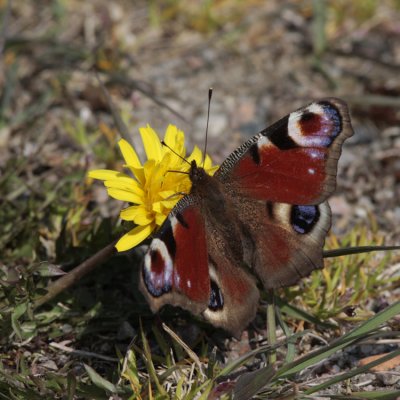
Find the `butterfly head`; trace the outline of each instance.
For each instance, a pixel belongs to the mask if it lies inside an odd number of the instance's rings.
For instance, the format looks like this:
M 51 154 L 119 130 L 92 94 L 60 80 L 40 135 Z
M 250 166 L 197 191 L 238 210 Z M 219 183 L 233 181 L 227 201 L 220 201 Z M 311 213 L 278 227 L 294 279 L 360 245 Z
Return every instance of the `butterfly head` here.
M 191 163 L 191 167 L 189 172 L 189 176 L 192 183 L 192 185 L 197 185 L 195 184 L 199 183 L 209 176 L 205 170 L 201 167 L 197 166 L 196 160 L 192 160 Z

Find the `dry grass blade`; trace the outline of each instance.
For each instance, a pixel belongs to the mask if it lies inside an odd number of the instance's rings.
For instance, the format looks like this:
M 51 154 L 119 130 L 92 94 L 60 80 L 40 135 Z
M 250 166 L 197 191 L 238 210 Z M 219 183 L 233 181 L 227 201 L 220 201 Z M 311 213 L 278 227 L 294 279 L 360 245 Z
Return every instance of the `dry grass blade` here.
M 163 322 L 162 326 L 165 331 L 182 347 L 189 356 L 196 364 L 197 365 L 199 370 L 204 377 L 205 377 L 205 375 L 203 371 L 203 366 L 199 358 L 196 354 L 196 353 L 192 351 L 182 339 L 174 332 L 164 323 Z

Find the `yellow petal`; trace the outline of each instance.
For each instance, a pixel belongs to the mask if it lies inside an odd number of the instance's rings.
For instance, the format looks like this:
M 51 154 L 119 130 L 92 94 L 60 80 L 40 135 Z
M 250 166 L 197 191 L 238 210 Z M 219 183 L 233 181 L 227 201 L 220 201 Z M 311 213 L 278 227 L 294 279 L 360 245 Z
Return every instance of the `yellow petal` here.
M 118 142 L 120 149 L 120 150 L 125 160 L 126 164 L 127 164 L 132 167 L 137 168 L 141 167 L 141 163 L 137 154 L 134 149 L 126 140 L 122 139 Z
M 137 204 L 142 204 L 145 202 L 144 201 L 143 197 L 136 194 L 130 191 L 128 191 L 120 189 L 112 188 L 108 188 L 107 191 L 110 197 L 112 197 L 118 200 L 123 201 L 129 202 Z
M 161 226 L 163 224 L 167 217 L 167 215 L 159 213 L 160 214 L 156 214 L 156 219 L 155 221 L 157 226 Z
M 207 154 L 206 154 L 203 167 L 205 168 L 203 169 L 207 169 L 212 167 L 212 162 L 210 156 Z
M 210 168 L 207 168 L 206 172 L 208 173 L 206 174 L 213 176 L 215 173 L 219 168 L 219 166 L 217 165 Z
M 174 200 L 167 200 L 161 201 L 161 204 L 166 208 L 171 209 L 175 206 L 179 199 L 178 197 Z
M 116 247 L 119 252 L 122 251 L 128 250 L 134 247 L 139 244 L 153 232 L 154 226 L 151 224 L 143 226 L 138 226 L 133 229 L 126 234 L 117 242 Z
M 95 179 L 104 180 L 109 180 L 118 178 L 128 178 L 132 179 L 127 175 L 117 171 L 105 169 L 99 169 L 97 170 L 93 170 L 88 172 L 88 176 Z
M 152 209 L 156 214 L 157 212 L 157 214 L 162 212 L 162 207 L 163 209 L 161 202 L 159 201 L 155 202 L 154 201 L 152 205 Z
M 178 131 L 177 127 L 175 125 L 169 124 L 166 130 L 166 132 L 164 138 L 164 142 L 170 146 L 173 147 L 175 146 L 177 137 Z
M 185 157 L 184 137 L 184 133 L 175 126 L 170 124 L 167 128 L 164 138 L 164 142 L 170 147 L 177 153 L 181 156 Z M 168 151 L 172 151 L 167 148 L 168 147 L 163 147 L 164 154 Z
M 167 199 L 176 195 L 178 196 L 178 195 L 175 191 L 171 190 L 164 190 L 166 191 L 161 191 L 158 193 L 161 198 L 166 199 Z
M 141 197 L 145 196 L 144 195 L 144 192 L 139 183 L 134 180 L 131 177 L 130 180 L 121 180 L 123 179 L 109 180 L 105 181 L 104 184 L 107 188 L 114 189 L 120 189 L 125 191 L 130 192 Z
M 135 205 L 136 206 L 131 206 L 121 210 L 120 214 L 120 218 L 127 221 L 132 221 L 140 214 L 144 214 L 146 216 L 147 212 L 146 208 L 142 205 L 137 206 Z
M 147 158 L 148 160 L 152 160 L 161 161 L 162 157 L 162 146 L 159 138 L 155 131 L 154 131 L 148 124 L 146 128 L 143 127 L 139 129 L 142 139 Z
M 144 226 L 145 225 L 149 225 L 152 221 L 153 223 L 154 218 L 151 217 L 151 215 L 141 213 L 136 216 L 133 221 L 136 225 Z
M 195 146 L 191 154 L 187 159 L 190 163 L 193 160 L 195 160 L 198 166 L 201 165 L 202 159 L 202 153 L 200 149 L 196 146 Z
M 144 169 L 142 166 L 137 168 L 130 165 L 124 165 L 124 167 L 129 168 L 133 174 L 142 186 L 145 184 Z
M 148 179 L 155 168 L 156 166 L 156 162 L 154 159 L 150 159 L 145 162 L 143 170 L 145 178 Z

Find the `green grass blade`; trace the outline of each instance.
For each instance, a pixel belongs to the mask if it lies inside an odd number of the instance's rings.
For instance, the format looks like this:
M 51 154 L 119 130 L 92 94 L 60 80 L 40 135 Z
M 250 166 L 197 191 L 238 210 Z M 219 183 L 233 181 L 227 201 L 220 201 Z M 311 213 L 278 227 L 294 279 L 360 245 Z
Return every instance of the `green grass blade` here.
M 295 357 L 296 353 L 296 345 L 295 347 L 296 342 L 292 337 L 292 333 L 283 318 L 280 310 L 279 307 L 276 307 L 276 316 L 278 320 L 279 325 L 280 325 L 288 341 L 287 348 L 286 360 L 286 364 L 287 364 L 293 361 Z
M 303 393 L 307 395 L 315 393 L 328 387 L 336 383 L 344 381 L 353 377 L 357 375 L 368 371 L 373 367 L 393 358 L 400 355 L 400 348 L 388 354 L 361 367 L 356 368 L 348 372 L 339 375 L 323 383 L 306 390 Z
M 337 325 L 331 323 L 325 322 L 320 321 L 319 319 L 312 315 L 290 304 L 279 298 L 276 298 L 276 303 L 279 308 L 281 312 L 291 317 L 299 320 L 303 320 L 321 327 L 327 329 L 337 328 Z
M 264 387 L 270 382 L 273 377 L 275 373 L 275 368 L 271 365 L 255 371 L 246 373 L 240 376 L 235 385 L 233 393 L 233 399 L 245 400 L 250 399 L 255 395 Z
M 265 345 L 251 351 L 247 353 L 235 360 L 234 360 L 223 368 L 218 374 L 215 378 L 219 378 L 225 376 L 229 374 L 237 369 L 250 359 L 259 354 L 267 352 L 271 350 L 271 349 L 275 349 L 280 347 L 284 345 L 290 341 L 295 341 L 299 338 L 305 335 L 309 331 L 305 331 L 294 334 L 287 339 L 279 342 L 274 346 Z
M 345 255 L 357 254 L 376 251 L 381 251 L 400 250 L 400 246 L 357 246 L 355 247 L 350 247 L 331 250 L 324 250 L 323 255 L 324 258 L 344 256 Z
M 347 334 L 336 340 L 330 344 L 299 359 L 292 363 L 286 365 L 279 370 L 276 375 L 277 378 L 285 378 L 290 376 L 321 361 L 359 339 L 364 338 L 384 323 L 398 314 L 400 314 L 400 302 L 396 302 L 382 311 Z
M 143 348 L 143 351 L 144 359 L 150 379 L 154 382 L 158 391 L 160 395 L 165 397 L 166 398 L 167 398 L 167 394 L 160 382 L 155 368 L 152 360 L 152 356 L 149 344 L 146 337 L 145 333 L 144 333 L 142 325 L 140 325 L 140 331 Z

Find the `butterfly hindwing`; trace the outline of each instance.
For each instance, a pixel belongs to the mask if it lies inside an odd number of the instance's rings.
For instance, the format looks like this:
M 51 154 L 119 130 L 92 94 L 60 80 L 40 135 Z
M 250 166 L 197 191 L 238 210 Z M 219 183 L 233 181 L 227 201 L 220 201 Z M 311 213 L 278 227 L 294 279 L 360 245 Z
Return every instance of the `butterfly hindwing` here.
M 252 209 L 252 213 L 244 213 L 238 210 L 240 220 L 245 228 L 245 236 L 251 239 L 247 241 L 249 247 L 248 252 L 251 256 L 245 261 L 251 267 L 256 276 L 258 276 L 265 289 L 271 289 L 293 285 L 303 277 L 308 276 L 314 269 L 323 268 L 323 247 L 326 235 L 330 227 L 331 215 L 329 206 L 326 202 L 318 205 L 294 205 L 241 199 L 240 208 Z
M 331 98 L 313 103 L 290 114 L 258 134 L 240 147 L 228 157 L 217 172 L 215 176 L 231 188 L 231 190 L 245 197 L 276 202 L 302 205 L 317 204 L 325 200 L 334 190 L 336 181 L 337 162 L 340 155 L 342 142 L 353 134 L 346 105 L 338 99 Z
M 237 257 L 231 250 L 230 241 L 230 236 L 221 234 L 223 231 L 212 225 L 208 225 L 206 228 L 209 257 L 210 284 L 211 290 L 210 301 L 208 307 L 203 314 L 205 318 L 215 326 L 221 327 L 230 332 L 238 338 L 243 329 L 254 319 L 257 309 L 259 298 L 259 292 L 254 278 L 247 270 L 242 258 Z

